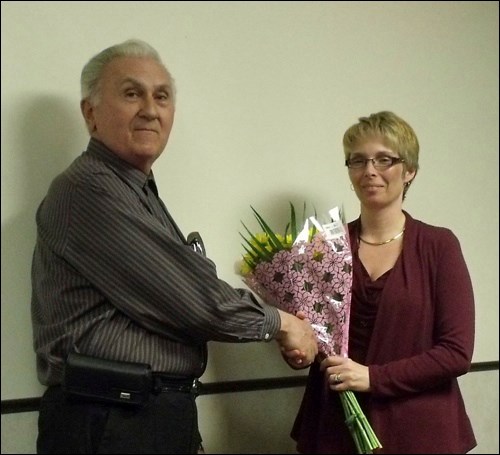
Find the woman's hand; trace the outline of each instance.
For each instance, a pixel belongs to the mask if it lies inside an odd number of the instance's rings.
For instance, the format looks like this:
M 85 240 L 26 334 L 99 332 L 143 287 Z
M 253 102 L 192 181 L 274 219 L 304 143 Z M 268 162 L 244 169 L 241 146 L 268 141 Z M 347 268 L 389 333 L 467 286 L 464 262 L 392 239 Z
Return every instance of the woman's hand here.
M 331 390 L 340 391 L 351 390 L 361 392 L 370 392 L 369 368 L 354 361 L 347 357 L 336 356 L 334 355 L 325 358 L 320 365 L 320 370 L 324 372 Z

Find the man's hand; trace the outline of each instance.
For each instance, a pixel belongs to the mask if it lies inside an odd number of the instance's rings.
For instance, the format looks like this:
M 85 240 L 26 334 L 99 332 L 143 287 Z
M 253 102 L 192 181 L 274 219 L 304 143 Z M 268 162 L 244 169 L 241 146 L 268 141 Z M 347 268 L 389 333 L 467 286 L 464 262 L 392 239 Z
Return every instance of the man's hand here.
M 295 316 L 278 309 L 281 319 L 281 328 L 279 334 L 276 338 L 279 344 L 284 358 L 291 367 L 297 369 L 309 366 L 314 360 L 318 352 L 318 348 L 316 336 L 313 329 L 308 321 L 304 318 Z

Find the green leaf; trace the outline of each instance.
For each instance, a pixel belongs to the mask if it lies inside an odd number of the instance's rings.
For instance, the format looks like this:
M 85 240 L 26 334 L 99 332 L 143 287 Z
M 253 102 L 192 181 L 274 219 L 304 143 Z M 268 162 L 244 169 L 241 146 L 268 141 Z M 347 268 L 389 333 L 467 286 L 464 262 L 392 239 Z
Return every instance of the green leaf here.
M 260 215 L 255 209 L 251 206 L 255 216 L 261 227 L 269 238 L 271 247 L 277 252 L 283 250 L 284 246 L 276 236 L 274 232 Z
M 251 250 L 244 245 L 242 243 L 242 246 L 252 261 L 257 262 L 261 259 L 259 253 L 258 253 L 253 250 Z
M 290 222 L 289 222 L 286 224 L 284 236 L 285 239 L 285 241 L 289 233 L 290 227 Z M 294 240 L 292 237 L 292 245 L 294 241 Z
M 253 270 L 256 266 L 257 264 L 253 261 L 244 256 L 243 257 L 244 262 L 248 265 L 249 268 Z M 244 245 L 243 247 L 245 248 Z
M 291 213 L 290 217 L 291 229 L 292 245 L 294 243 L 296 239 L 298 234 L 297 230 L 296 217 L 294 205 L 290 202 L 290 209 Z M 285 237 L 286 239 L 286 234 Z
M 245 225 L 246 224 L 242 223 L 244 227 L 247 231 L 251 239 L 256 243 L 254 244 L 240 233 L 240 236 L 244 239 L 247 244 L 255 253 L 261 260 L 267 261 L 272 259 L 273 254 L 270 253 L 265 247 L 250 231 Z M 261 247 L 259 250 L 255 244 L 259 245 Z

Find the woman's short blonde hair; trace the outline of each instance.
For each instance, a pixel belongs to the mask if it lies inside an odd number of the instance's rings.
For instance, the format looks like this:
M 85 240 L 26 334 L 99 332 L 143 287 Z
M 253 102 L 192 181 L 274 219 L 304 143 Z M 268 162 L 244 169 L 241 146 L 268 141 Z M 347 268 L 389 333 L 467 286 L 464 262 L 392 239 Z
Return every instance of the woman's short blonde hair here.
M 378 139 L 402 158 L 407 170 L 416 172 L 419 167 L 419 143 L 415 132 L 411 126 L 404 120 L 392 112 L 388 111 L 384 111 L 372 114 L 368 117 L 360 117 L 359 122 L 348 128 L 343 137 L 343 143 L 345 159 L 349 159 L 354 150 L 357 145 L 365 140 L 374 138 Z

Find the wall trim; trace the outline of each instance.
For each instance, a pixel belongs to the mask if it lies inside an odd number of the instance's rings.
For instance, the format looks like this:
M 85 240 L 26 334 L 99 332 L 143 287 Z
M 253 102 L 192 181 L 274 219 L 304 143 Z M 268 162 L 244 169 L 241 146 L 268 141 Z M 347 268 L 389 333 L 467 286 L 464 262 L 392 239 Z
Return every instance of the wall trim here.
M 200 395 L 204 395 L 264 390 L 298 387 L 305 387 L 308 375 L 295 375 L 293 376 L 246 380 L 226 381 L 200 384 Z M 1 415 L 6 414 L 28 412 L 37 412 L 39 409 L 41 397 L 29 398 L 1 400 Z M 499 369 L 499 361 L 489 361 L 487 362 L 478 362 L 471 365 L 470 372 L 490 371 Z

